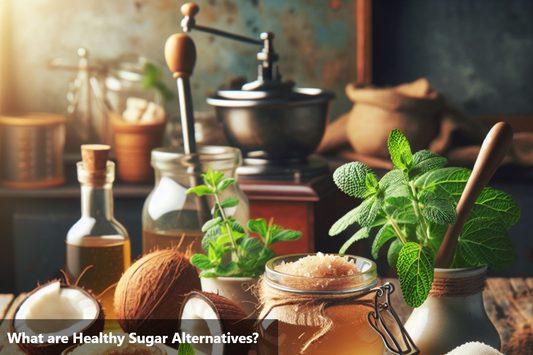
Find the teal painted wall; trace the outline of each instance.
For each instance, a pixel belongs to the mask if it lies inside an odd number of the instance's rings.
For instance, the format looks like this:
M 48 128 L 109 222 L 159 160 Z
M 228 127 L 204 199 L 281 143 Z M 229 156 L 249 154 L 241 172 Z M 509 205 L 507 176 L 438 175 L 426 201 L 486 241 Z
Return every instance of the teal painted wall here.
M 66 109 L 67 82 L 74 77 L 72 73 L 48 70 L 46 62 L 55 57 L 76 57 L 76 48 L 83 46 L 88 48 L 93 58 L 112 58 L 124 53 L 135 53 L 147 56 L 163 64 L 163 45 L 170 34 L 181 32 L 180 23 L 182 16 L 179 10 L 184 0 L 11 0 L 13 9 L 15 73 L 19 109 L 65 113 Z M 275 48 L 281 54 L 280 69 L 285 79 L 294 79 L 299 87 L 318 87 L 334 90 L 338 97 L 333 106 L 334 117 L 350 109 L 351 104 L 344 95 L 344 85 L 356 79 L 354 5 L 352 0 L 198 0 L 201 10 L 196 23 L 258 38 L 261 31 L 275 32 Z M 197 32 L 191 32 L 198 51 L 197 65 L 192 81 L 195 109 L 200 110 L 211 110 L 205 102 L 205 96 L 215 91 L 219 86 L 237 76 L 245 76 L 250 80 L 255 79 L 257 68 L 256 53 L 260 48 Z M 171 76 L 167 69 L 166 82 L 173 87 Z M 174 104 L 169 110 L 177 110 Z

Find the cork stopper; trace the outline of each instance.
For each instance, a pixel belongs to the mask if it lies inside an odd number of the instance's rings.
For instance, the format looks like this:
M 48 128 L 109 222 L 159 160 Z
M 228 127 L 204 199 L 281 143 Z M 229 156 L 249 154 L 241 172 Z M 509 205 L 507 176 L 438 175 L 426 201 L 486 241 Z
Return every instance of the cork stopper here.
M 108 174 L 108 164 L 113 164 L 108 162 L 108 158 L 110 150 L 110 146 L 106 145 L 92 144 L 81 145 L 82 162 L 78 164 L 78 180 L 84 185 L 96 187 L 103 187 L 109 179 Z M 114 175 L 111 176 L 111 182 L 114 178 Z
M 83 166 L 84 170 L 88 172 L 92 172 L 97 171 L 106 170 L 108 157 L 110 149 L 110 146 L 106 145 L 92 144 L 86 144 L 81 146 L 81 150 Z

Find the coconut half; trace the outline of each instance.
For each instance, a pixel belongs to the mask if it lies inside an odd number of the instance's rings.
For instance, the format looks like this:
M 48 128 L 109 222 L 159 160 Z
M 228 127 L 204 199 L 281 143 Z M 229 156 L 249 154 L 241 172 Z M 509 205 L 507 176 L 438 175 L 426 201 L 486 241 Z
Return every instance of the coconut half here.
M 253 326 L 251 320 L 245 319 L 248 317 L 241 308 L 235 303 L 217 294 L 206 292 L 195 292 L 188 293 L 183 303 L 180 314 L 181 324 L 181 331 L 195 336 L 219 336 L 230 333 L 233 336 L 241 336 L 250 337 L 253 332 Z M 219 355 L 242 354 L 247 354 L 252 344 L 250 343 L 229 343 L 195 343 L 191 344 L 195 351 L 196 355 L 206 354 Z
M 74 343 L 73 338 L 73 333 L 84 333 L 84 335 L 96 335 L 103 331 L 104 325 L 104 313 L 100 304 L 92 294 L 79 287 L 61 284 L 60 281 L 53 281 L 36 289 L 27 296 L 18 307 L 12 320 L 10 327 L 12 333 L 23 333 L 31 338 L 42 334 L 43 343 L 31 343 L 19 342 L 18 346 L 27 354 L 36 355 L 54 355 L 59 354 Z M 47 342 L 50 336 L 54 337 L 63 336 L 68 337 L 68 343 L 56 342 Z

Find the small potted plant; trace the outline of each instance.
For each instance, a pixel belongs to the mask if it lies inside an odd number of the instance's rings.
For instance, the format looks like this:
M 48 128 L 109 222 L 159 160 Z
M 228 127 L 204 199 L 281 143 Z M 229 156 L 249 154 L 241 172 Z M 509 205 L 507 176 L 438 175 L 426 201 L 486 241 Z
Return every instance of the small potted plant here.
M 389 264 L 397 269 L 401 288 L 406 304 L 416 308 L 406 324 L 407 330 L 424 355 L 442 354 L 467 341 L 480 341 L 499 349 L 500 343 L 498 334 L 484 310 L 482 296 L 487 268 L 499 270 L 507 267 L 513 262 L 515 255 L 508 231 L 520 218 L 520 209 L 510 195 L 486 186 L 477 199 L 459 236 L 453 257 L 451 268 L 434 268 L 435 260 L 449 226 L 455 224 L 457 219 L 456 207 L 471 173 L 469 169 L 454 167 L 445 168 L 447 159 L 424 149 L 413 155 L 407 140 L 399 130 L 393 130 L 389 135 L 388 146 L 394 168 L 378 181 L 373 171 L 367 166 L 359 162 L 347 163 L 334 172 L 334 182 L 346 194 L 364 200 L 361 204 L 336 222 L 330 229 L 330 235 L 337 235 L 356 222 L 362 227 L 341 247 L 340 254 L 344 253 L 353 242 L 369 237 L 377 229 L 372 246 L 372 256 L 377 259 L 379 250 L 390 240 L 387 256 Z
M 202 230 L 205 234 L 202 240 L 202 248 L 205 254 L 196 254 L 191 257 L 191 263 L 201 270 L 200 276 L 203 291 L 215 292 L 237 303 L 247 314 L 251 314 L 255 309 L 257 301 L 250 291 L 250 287 L 257 282 L 259 276 L 264 273 L 266 262 L 276 256 L 275 252 L 270 248 L 273 244 L 283 241 L 296 241 L 302 236 L 301 232 L 282 228 L 274 223 L 272 218 L 268 224 L 264 219 L 249 220 L 247 224 L 248 233 L 244 226 L 226 213 L 226 209 L 239 205 L 239 199 L 234 196 L 230 196 L 221 201 L 220 194 L 235 182 L 235 178 L 224 178 L 224 173 L 208 169 L 207 173 L 202 175 L 206 185 L 201 185 L 188 189 L 187 194 L 194 193 L 199 196 L 208 195 L 213 195 L 216 202 L 214 209 L 214 217 L 203 225 Z M 257 234 L 259 238 L 251 237 L 248 232 Z

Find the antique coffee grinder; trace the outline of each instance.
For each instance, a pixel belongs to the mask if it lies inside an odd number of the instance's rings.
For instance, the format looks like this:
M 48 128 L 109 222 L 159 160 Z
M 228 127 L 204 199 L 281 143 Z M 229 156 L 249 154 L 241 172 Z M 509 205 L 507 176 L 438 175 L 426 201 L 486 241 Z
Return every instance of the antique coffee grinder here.
M 217 116 L 222 125 L 229 144 L 240 149 L 243 155 L 244 165 L 237 170 L 240 186 L 250 200 L 251 218 L 258 218 L 274 214 L 275 223 L 303 231 L 304 237 L 297 243 L 287 243 L 290 249 L 282 252 L 314 252 L 314 235 L 326 234 L 331 223 L 321 220 L 325 215 L 335 216 L 331 213 L 321 213 L 320 208 L 331 211 L 333 203 L 327 201 L 335 190 L 326 159 L 313 153 L 321 141 L 329 116 L 330 101 L 335 97 L 332 92 L 314 88 L 297 88 L 292 81 L 283 82 L 277 63 L 279 57 L 273 46 L 274 33 L 262 32 L 259 40 L 195 24 L 195 17 L 199 11 L 199 5 L 187 3 L 180 9 L 184 16 L 181 25 L 185 32 L 196 30 L 262 47 L 256 56 L 259 61 L 257 80 L 244 84 L 240 90 L 220 90 L 212 97 L 207 97 L 207 103 L 215 107 Z

